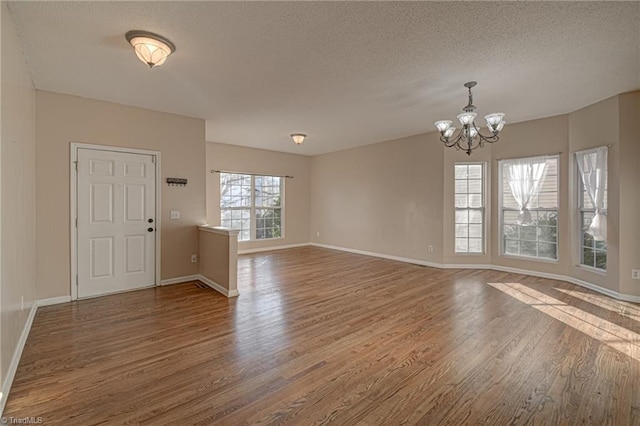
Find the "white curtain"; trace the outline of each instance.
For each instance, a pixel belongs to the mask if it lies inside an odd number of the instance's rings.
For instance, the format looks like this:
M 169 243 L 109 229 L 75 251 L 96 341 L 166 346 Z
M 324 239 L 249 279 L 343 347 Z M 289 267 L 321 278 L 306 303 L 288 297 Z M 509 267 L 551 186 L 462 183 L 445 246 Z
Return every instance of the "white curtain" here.
M 607 186 L 607 160 L 608 148 L 604 146 L 597 148 L 575 153 L 577 163 L 582 181 L 588 197 L 595 209 L 595 215 L 587 232 L 597 241 L 606 241 L 607 230 L 606 211 L 604 210 L 605 194 Z
M 512 194 L 520 209 L 518 220 L 519 224 L 529 224 L 531 221 L 531 215 L 528 209 L 532 199 L 538 195 L 540 185 L 544 177 L 546 170 L 546 156 L 504 160 L 503 165 L 503 176 L 506 178 Z

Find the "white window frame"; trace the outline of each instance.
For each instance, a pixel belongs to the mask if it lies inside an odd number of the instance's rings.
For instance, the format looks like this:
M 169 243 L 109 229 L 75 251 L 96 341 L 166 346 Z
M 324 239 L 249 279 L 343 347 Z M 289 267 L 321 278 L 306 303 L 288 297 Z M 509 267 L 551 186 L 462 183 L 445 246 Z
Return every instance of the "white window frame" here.
M 246 176 L 250 177 L 250 206 L 228 207 L 224 207 L 220 205 L 220 219 L 222 225 L 222 215 L 224 210 L 249 210 L 250 213 L 249 218 L 250 223 L 249 232 L 249 239 L 241 239 L 242 233 L 242 228 L 232 228 L 240 231 L 238 235 L 238 241 L 246 242 L 247 241 L 265 241 L 283 239 L 285 238 L 285 178 L 281 176 L 243 173 L 239 172 L 235 173 L 221 172 L 219 189 L 220 195 L 220 204 L 222 199 L 221 187 L 222 175 L 227 174 Z M 279 184 L 280 207 L 260 206 L 256 206 L 256 190 L 255 179 L 258 177 L 263 177 L 279 178 L 280 186 Z M 280 210 L 280 236 L 268 238 L 256 238 L 257 232 L 257 223 L 256 210 L 259 209 Z
M 559 249 L 560 245 L 559 219 L 560 205 L 560 198 L 561 166 L 559 154 L 552 154 L 548 155 L 533 155 L 522 158 L 530 158 L 543 156 L 548 159 L 555 158 L 557 162 L 557 173 L 556 208 L 529 208 L 529 212 L 556 212 L 557 219 L 556 224 L 556 259 L 543 257 L 511 254 L 506 252 L 506 243 L 504 233 L 504 211 L 517 211 L 516 209 L 508 208 L 504 208 L 503 203 L 504 183 L 503 168 L 504 164 L 503 161 L 507 161 L 511 159 L 498 160 L 498 216 L 500 256 L 510 258 L 547 263 L 558 263 L 560 253 Z M 537 238 L 535 242 L 540 242 Z
M 608 247 L 606 242 L 604 242 L 605 248 L 603 249 L 597 249 L 595 246 L 595 240 L 593 247 L 586 247 L 584 244 L 584 222 L 583 224 L 584 213 L 592 212 L 595 216 L 595 207 L 591 208 L 584 208 L 584 194 L 585 190 L 584 185 L 577 162 L 575 154 L 573 156 L 573 165 L 575 170 L 577 205 L 577 219 L 576 217 L 578 239 L 577 243 L 578 251 L 578 266 L 598 273 L 606 274 L 607 270 L 608 254 Z M 600 268 L 595 265 L 595 256 L 596 252 L 604 252 L 607 257 L 607 262 L 605 262 L 605 268 Z M 589 265 L 584 263 L 584 248 L 590 248 L 594 253 L 594 265 Z M 605 201 L 608 194 L 608 178 L 607 180 L 607 187 L 605 190 Z M 608 199 L 604 211 L 606 212 L 608 205 Z M 606 172 L 608 176 L 608 164 Z
M 457 255 L 482 255 L 486 254 L 486 188 L 487 167 L 486 162 L 455 162 L 454 165 L 453 177 L 454 185 L 453 189 L 454 215 L 454 228 L 453 232 L 454 252 Z M 457 194 L 455 186 L 456 176 L 456 166 L 462 166 L 479 165 L 482 167 L 481 180 L 481 207 L 456 207 L 456 203 L 455 199 Z M 482 219 L 481 244 L 481 251 L 477 252 L 472 252 L 468 251 L 469 244 L 467 243 L 467 251 L 457 251 L 456 238 L 457 240 L 456 232 L 457 224 L 456 219 L 458 211 L 472 211 L 480 211 Z M 467 241 L 472 237 L 466 236 Z M 469 181 L 468 175 L 465 181 Z M 468 196 L 469 192 L 466 193 Z

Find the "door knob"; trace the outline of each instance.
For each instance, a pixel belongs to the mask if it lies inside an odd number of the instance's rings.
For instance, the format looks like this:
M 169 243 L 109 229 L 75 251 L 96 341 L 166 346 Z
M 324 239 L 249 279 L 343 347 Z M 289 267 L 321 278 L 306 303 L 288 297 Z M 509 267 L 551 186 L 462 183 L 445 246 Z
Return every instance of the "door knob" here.
M 149 218 L 148 221 L 148 223 L 153 223 L 154 220 L 151 218 Z
M 153 232 L 154 230 L 154 228 L 150 227 L 146 230 L 148 230 L 148 232 Z

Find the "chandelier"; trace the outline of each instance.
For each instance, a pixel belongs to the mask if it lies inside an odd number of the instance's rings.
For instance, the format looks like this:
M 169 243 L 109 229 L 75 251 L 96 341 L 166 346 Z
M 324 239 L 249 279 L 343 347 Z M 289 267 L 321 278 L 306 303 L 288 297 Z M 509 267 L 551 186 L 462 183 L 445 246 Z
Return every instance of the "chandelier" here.
M 498 134 L 503 128 L 506 123 L 503 119 L 505 115 L 504 113 L 493 113 L 485 116 L 487 127 L 491 134 L 487 136 L 480 133 L 480 129 L 476 125 L 474 121 L 477 115 L 475 111 L 477 107 L 473 105 L 473 97 L 471 89 L 478 83 L 473 81 L 463 84 L 468 88 L 469 96 L 468 104 L 463 109 L 463 113 L 458 114 L 457 118 L 462 126 L 458 134 L 454 136 L 457 127 L 452 127 L 452 121 L 448 120 L 441 120 L 434 123 L 440 134 L 440 140 L 444 143 L 446 147 L 454 147 L 465 152 L 469 155 L 479 147 L 483 147 L 485 143 L 493 143 L 499 140 Z

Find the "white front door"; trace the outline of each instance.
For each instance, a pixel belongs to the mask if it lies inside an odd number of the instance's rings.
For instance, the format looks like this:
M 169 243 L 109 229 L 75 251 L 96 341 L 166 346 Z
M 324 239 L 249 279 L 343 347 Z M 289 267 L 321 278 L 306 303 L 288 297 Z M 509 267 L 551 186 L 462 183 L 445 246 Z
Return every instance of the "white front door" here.
M 77 282 L 78 298 L 88 297 L 152 286 L 155 284 L 156 172 L 154 155 L 149 155 L 79 148 L 77 158 Z

